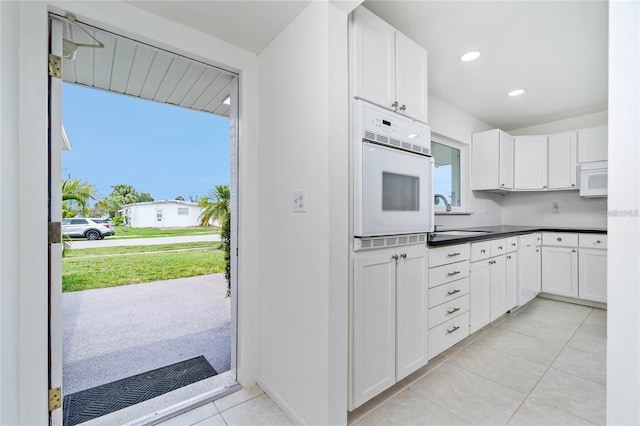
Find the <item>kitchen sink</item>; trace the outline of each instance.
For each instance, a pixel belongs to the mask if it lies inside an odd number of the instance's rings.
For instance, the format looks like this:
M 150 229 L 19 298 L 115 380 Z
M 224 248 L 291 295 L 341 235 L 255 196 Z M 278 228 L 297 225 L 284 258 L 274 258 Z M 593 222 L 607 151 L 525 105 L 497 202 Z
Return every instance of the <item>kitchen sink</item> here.
M 439 235 L 448 236 L 446 235 L 455 236 L 469 236 L 480 235 L 485 234 L 491 232 L 489 231 L 476 231 L 454 230 L 450 230 L 448 231 L 440 231 L 434 232 L 431 234 Z

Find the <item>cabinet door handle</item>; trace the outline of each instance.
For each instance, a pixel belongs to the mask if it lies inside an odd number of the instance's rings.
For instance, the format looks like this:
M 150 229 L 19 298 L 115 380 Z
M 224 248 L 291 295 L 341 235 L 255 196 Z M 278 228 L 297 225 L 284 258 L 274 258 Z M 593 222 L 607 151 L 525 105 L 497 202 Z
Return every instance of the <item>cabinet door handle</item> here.
M 392 258 L 392 260 L 396 260 L 397 261 L 399 257 L 397 256 L 399 255 L 394 255 L 390 258 Z
M 394 101 L 392 105 L 390 105 L 394 108 L 397 108 L 399 104 L 397 101 Z
M 504 184 L 500 184 L 500 186 L 504 187 L 506 185 Z
M 512 259 L 512 257 L 511 256 L 507 256 L 507 259 Z
M 401 110 L 399 111 L 403 111 L 406 110 L 406 105 L 403 104 L 399 109 Z
M 452 295 L 460 292 L 462 290 L 458 289 L 456 289 L 452 291 L 447 291 L 448 296 L 449 295 Z
M 447 314 L 452 314 L 460 310 L 459 306 L 454 308 L 450 310 L 447 310 Z
M 511 246 L 514 247 L 517 245 L 516 243 L 512 243 Z
M 455 252 L 457 253 L 451 253 L 447 254 L 447 257 L 452 257 L 461 255 L 461 253 L 459 252 Z
M 450 334 L 458 330 L 459 328 L 460 330 L 460 326 L 454 326 L 453 328 L 449 330 L 450 329 L 448 329 L 446 334 Z
M 486 249 L 481 249 L 480 252 L 482 253 L 486 253 Z
M 597 244 L 601 244 L 601 240 L 597 240 L 596 243 Z
M 577 185 L 575 184 L 571 184 L 572 187 L 575 187 Z
M 408 254 L 404 253 L 400 255 L 401 258 L 406 259 L 407 255 Z
M 536 249 L 536 252 L 539 252 L 539 249 Z
M 562 241 L 562 239 L 563 238 L 559 237 L 558 236 L 557 241 Z
M 498 246 L 499 251 L 500 250 L 503 250 L 504 247 L 502 246 Z
M 453 271 L 455 272 L 451 272 L 447 273 L 447 275 L 448 277 L 456 275 L 461 273 L 461 271 Z

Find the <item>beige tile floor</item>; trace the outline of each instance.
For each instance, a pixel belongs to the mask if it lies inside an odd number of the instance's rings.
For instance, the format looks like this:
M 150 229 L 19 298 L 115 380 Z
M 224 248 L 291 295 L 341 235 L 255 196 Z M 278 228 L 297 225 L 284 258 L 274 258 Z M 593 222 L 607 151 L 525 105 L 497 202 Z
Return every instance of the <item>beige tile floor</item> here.
M 429 364 L 348 415 L 349 425 L 371 425 L 580 425 L 605 424 L 606 396 L 606 311 L 599 309 L 539 298 L 513 314 L 504 316 L 430 361 Z M 258 386 L 250 387 L 161 423 L 165 425 L 288 425 L 292 423 Z

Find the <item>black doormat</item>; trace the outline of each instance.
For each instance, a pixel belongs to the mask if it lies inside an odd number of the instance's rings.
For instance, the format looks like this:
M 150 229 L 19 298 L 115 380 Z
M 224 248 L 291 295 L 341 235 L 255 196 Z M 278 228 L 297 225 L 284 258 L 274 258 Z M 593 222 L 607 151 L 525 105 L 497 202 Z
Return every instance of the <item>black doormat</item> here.
M 64 396 L 63 403 L 63 425 L 68 426 L 73 426 L 147 400 L 218 374 L 203 355 L 191 359 L 126 378 Z

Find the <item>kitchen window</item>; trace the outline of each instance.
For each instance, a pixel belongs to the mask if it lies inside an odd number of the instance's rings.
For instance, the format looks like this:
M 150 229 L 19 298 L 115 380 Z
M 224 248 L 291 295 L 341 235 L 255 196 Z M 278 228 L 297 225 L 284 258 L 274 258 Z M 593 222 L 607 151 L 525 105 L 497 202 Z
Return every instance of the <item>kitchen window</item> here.
M 462 213 L 466 211 L 466 197 L 468 160 L 467 156 L 468 152 L 468 145 L 436 134 L 432 134 L 432 154 L 435 161 L 434 176 L 434 193 L 443 195 L 447 200 L 451 206 L 451 213 Z M 436 199 L 435 213 L 446 213 L 446 207 L 440 199 Z

